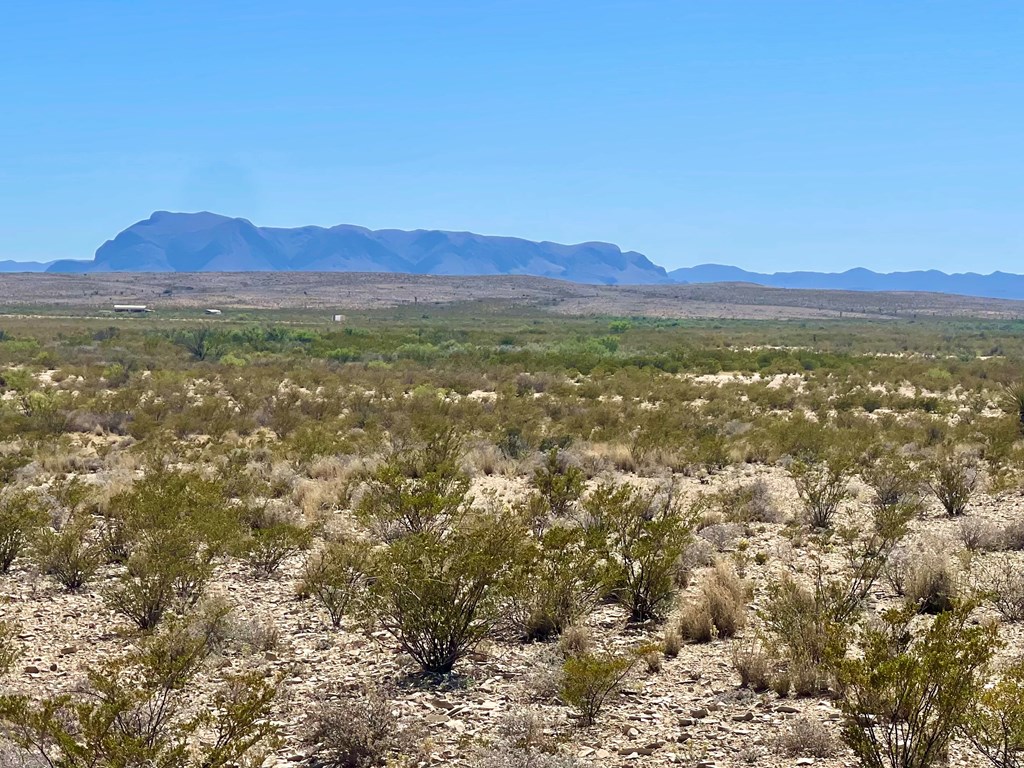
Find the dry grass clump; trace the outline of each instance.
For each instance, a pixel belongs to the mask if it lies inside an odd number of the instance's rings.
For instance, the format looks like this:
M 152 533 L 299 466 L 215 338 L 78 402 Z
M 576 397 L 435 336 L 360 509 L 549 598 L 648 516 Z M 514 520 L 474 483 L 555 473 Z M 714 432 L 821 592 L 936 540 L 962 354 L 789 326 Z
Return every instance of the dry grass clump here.
M 616 471 L 628 474 L 639 472 L 641 462 L 636 457 L 633 450 L 630 446 L 619 443 L 592 443 L 582 450 L 581 461 L 582 466 L 592 475 L 608 471 Z
M 801 717 L 796 719 L 781 733 L 776 742 L 776 748 L 779 753 L 791 758 L 801 757 L 826 758 L 833 757 L 838 751 L 839 746 L 837 740 L 828 728 L 821 721 L 805 717 Z
M 1024 574 L 1015 563 L 1005 559 L 991 565 L 987 572 L 982 578 L 982 587 L 985 594 L 993 603 L 1003 620 L 1010 622 L 1017 622 L 1024 621 Z
M 565 629 L 560 636 L 558 642 L 558 648 L 564 659 L 592 652 L 595 644 L 591 632 L 585 627 L 574 625 Z
M 365 690 L 348 693 L 338 698 L 322 702 L 314 711 L 308 722 L 305 739 L 317 764 L 326 768 L 372 768 L 385 765 L 392 759 L 404 753 L 412 747 L 415 738 L 410 730 L 402 727 L 394 711 L 391 698 L 378 688 L 366 688 Z
M 984 552 L 1001 550 L 1004 546 L 1005 538 L 1005 531 L 995 524 L 989 521 L 973 518 L 961 521 L 959 532 L 961 540 L 967 550 Z
M 770 657 L 762 646 L 755 641 L 751 641 L 735 645 L 732 654 L 732 663 L 740 678 L 741 686 L 759 692 L 767 691 L 771 687 L 772 664 Z
M 473 768 L 573 768 L 582 765 L 577 758 L 563 753 L 557 739 L 552 736 L 542 714 L 533 708 L 507 714 L 499 724 L 496 739 L 478 752 L 472 763 Z
M 909 567 L 903 592 L 908 602 L 916 606 L 919 613 L 937 614 L 951 609 L 962 590 L 960 574 L 943 550 L 939 549 L 928 549 L 917 554 Z
M 737 574 L 734 568 L 724 561 L 718 561 L 702 585 L 700 595 L 684 605 L 676 624 L 676 630 L 686 642 L 705 643 L 716 639 L 733 637 L 744 627 L 746 619 L 746 608 L 750 595 L 750 588 Z

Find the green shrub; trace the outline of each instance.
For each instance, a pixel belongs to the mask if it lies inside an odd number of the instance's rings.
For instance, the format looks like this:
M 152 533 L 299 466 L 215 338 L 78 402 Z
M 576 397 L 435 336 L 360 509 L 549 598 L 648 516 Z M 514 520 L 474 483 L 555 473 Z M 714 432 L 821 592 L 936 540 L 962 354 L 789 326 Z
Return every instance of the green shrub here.
M 33 536 L 46 522 L 46 514 L 40 507 L 36 497 L 26 492 L 8 492 L 0 496 L 0 573 L 7 573 L 14 561 L 25 548 Z
M 552 516 L 558 518 L 567 516 L 581 497 L 585 486 L 585 474 L 581 469 L 571 464 L 565 454 L 557 448 L 551 448 L 545 455 L 544 463 L 535 471 L 532 480 L 533 486 L 545 500 Z
M 470 479 L 461 469 L 462 441 L 460 433 L 451 425 L 427 430 L 418 445 L 394 450 L 368 478 L 356 510 L 357 517 L 385 541 L 402 535 L 437 532 L 448 526 L 462 513 Z
M 830 461 L 796 461 L 790 471 L 796 486 L 797 493 L 802 503 L 807 523 L 814 528 L 828 528 L 841 503 L 849 497 L 848 483 L 850 475 L 847 465 L 842 461 L 834 459 Z
M 961 605 L 936 617 L 923 633 L 914 632 L 912 610 L 889 611 L 883 614 L 880 624 L 866 626 L 858 644 L 860 652 L 837 663 L 841 709 L 844 715 L 843 739 L 863 765 L 873 768 L 927 768 L 940 761 L 955 730 L 964 724 L 981 691 L 980 671 L 990 659 L 998 642 L 995 627 L 969 625 L 970 605 Z
M 645 492 L 629 484 L 615 485 L 606 483 L 599 486 L 585 499 L 584 508 L 589 517 L 592 538 L 605 554 L 607 589 L 628 609 L 631 621 L 640 622 L 662 618 L 676 591 L 682 569 L 681 557 L 687 544 L 691 539 L 694 523 L 692 516 L 683 518 L 675 507 L 671 491 Z
M 765 643 L 775 661 L 789 670 L 799 693 L 808 687 L 799 683 L 798 678 L 809 670 L 820 670 L 824 673 L 829 659 L 840 657 L 845 653 L 853 628 L 860 614 L 860 603 L 851 597 L 850 585 L 842 580 L 826 581 L 819 575 L 811 588 L 787 574 L 783 574 L 779 579 L 769 583 L 765 599 L 759 611 Z M 828 674 L 820 674 L 807 681 L 808 685 L 815 689 L 828 682 Z
M 1024 659 L 1018 658 L 1005 669 L 994 684 L 985 686 L 974 701 L 966 717 L 958 730 L 995 768 L 1019 768 L 1024 757 Z
M 559 634 L 593 608 L 601 588 L 597 564 L 597 556 L 588 545 L 581 529 L 576 525 L 558 524 L 541 534 L 538 539 L 525 540 L 516 560 L 515 573 L 510 585 L 511 618 L 515 629 L 527 640 L 543 640 Z
M 890 518 L 895 516 L 908 520 L 920 514 L 923 508 L 920 474 L 904 457 L 894 453 L 888 453 L 861 471 L 861 476 L 871 492 L 871 506 L 875 515 Z
M 518 528 L 502 516 L 472 514 L 444 537 L 434 533 L 413 533 L 398 539 L 376 554 L 372 568 L 368 605 L 371 615 L 429 675 L 445 675 L 490 632 L 503 616 L 504 595 Z
M 21 650 L 16 641 L 17 635 L 17 631 L 14 625 L 6 622 L 0 622 L 0 676 L 6 674 L 21 654 Z
M 154 629 L 168 611 L 175 609 L 182 610 L 196 604 L 213 572 L 208 562 L 197 556 L 194 542 L 182 535 L 181 528 L 149 532 L 145 541 L 135 547 L 115 585 L 105 591 L 106 600 L 113 610 L 129 619 L 144 631 Z
M 93 578 L 102 561 L 102 551 L 100 546 L 92 540 L 91 522 L 87 516 L 79 514 L 67 521 L 59 530 L 44 527 L 37 537 L 34 546 L 34 560 L 41 571 L 55 579 L 69 591 L 77 591 Z
M 635 664 L 635 658 L 603 654 L 587 653 L 568 657 L 563 664 L 563 677 L 560 689 L 560 694 L 563 700 L 577 711 L 580 717 L 580 725 L 587 726 L 592 725 L 609 697 L 616 692 Z
M 275 574 L 286 559 L 309 548 L 313 532 L 307 527 L 292 521 L 289 517 L 272 510 L 266 505 L 249 509 L 242 517 L 249 530 L 238 543 L 239 552 L 249 565 L 255 575 L 266 578 Z
M 157 765 L 178 768 L 227 768 L 241 764 L 262 748 L 276 745 L 276 728 L 269 719 L 275 684 L 256 672 L 229 678 L 196 713 L 192 694 L 185 686 L 198 675 L 211 651 L 209 636 L 198 627 L 178 625 L 148 641 L 137 651 L 88 671 L 86 688 L 38 701 L 11 695 L 0 700 L 0 720 L 14 745 L 46 756 L 48 764 L 68 768 Z
M 333 627 L 339 628 L 343 618 L 365 591 L 370 560 L 369 545 L 365 542 L 354 540 L 328 541 L 321 549 L 308 557 L 302 571 L 300 592 L 314 597 L 327 611 Z
M 929 488 L 938 499 L 949 516 L 960 516 L 965 512 L 970 499 L 977 487 L 979 479 L 979 473 L 975 462 L 968 456 L 947 451 L 939 455 L 931 464 L 931 470 L 928 482 Z

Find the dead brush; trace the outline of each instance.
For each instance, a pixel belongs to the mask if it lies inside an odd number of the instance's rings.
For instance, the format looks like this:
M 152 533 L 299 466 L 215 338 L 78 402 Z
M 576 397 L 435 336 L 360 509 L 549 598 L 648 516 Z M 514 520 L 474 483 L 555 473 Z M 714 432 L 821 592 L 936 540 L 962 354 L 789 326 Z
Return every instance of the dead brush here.
M 734 568 L 724 560 L 720 560 L 703 582 L 699 596 L 683 605 L 674 630 L 687 642 L 704 643 L 735 636 L 746 624 L 746 607 L 750 597 L 750 587 L 736 573 Z

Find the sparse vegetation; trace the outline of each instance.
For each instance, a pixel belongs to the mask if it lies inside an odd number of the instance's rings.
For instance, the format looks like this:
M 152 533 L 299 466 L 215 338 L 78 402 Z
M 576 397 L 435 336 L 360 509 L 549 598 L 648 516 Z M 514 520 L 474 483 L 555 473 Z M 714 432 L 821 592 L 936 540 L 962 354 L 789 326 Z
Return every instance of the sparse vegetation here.
M 997 766 L 1017 760 L 1015 646 L 991 666 L 975 663 L 1024 616 L 1024 588 L 1018 583 L 1024 526 L 1016 509 L 1024 482 L 1024 439 L 1003 385 L 1024 379 L 1024 339 L 1016 321 L 958 319 L 754 321 L 555 316 L 524 303 L 445 306 L 422 298 L 417 306 L 350 313 L 344 323 L 325 323 L 311 310 L 254 310 L 211 319 L 184 309 L 171 328 L 162 317 L 5 319 L 0 348 L 0 580 L 3 586 L 0 668 L 5 667 L 0 763 L 44 744 L 55 766 L 84 766 L 86 744 L 101 765 L 255 764 L 269 748 L 278 762 L 300 753 L 325 766 L 409 765 L 417 761 L 560 768 L 581 764 L 599 743 L 660 760 L 671 747 L 680 762 L 703 755 L 711 729 L 680 726 L 686 745 L 665 744 L 662 723 L 708 716 L 741 722 L 754 739 L 715 730 L 716 745 L 743 761 L 836 755 L 839 725 L 787 714 L 843 701 L 847 743 L 867 766 L 914 765 L 941 753 L 953 719 L 938 723 L 936 707 L 957 704 L 957 750 L 971 742 Z M 98 746 L 83 717 L 147 724 L 148 713 L 165 705 L 170 714 L 146 749 L 123 734 Z M 196 663 L 169 685 L 165 662 L 203 637 Z M 887 742 L 924 745 L 872 764 L 871 750 Z M 961 601 L 975 593 L 985 605 L 963 620 Z M 234 746 L 209 752 L 220 727 Z M 931 697 L 925 717 L 903 717 Z M 278 743 L 270 723 L 286 723 Z M 900 619 L 878 615 L 896 604 Z

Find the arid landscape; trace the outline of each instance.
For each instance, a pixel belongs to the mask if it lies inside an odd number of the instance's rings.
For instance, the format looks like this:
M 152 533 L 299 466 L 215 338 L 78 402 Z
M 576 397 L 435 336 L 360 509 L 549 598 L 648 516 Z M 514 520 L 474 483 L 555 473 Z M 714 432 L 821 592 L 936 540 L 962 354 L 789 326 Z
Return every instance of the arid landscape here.
M 219 307 L 272 310 L 362 310 L 425 303 L 488 301 L 573 315 L 643 316 L 677 318 L 734 318 L 757 319 L 863 317 L 874 318 L 912 318 L 916 316 L 993 318 L 1010 319 L 1024 317 L 1024 302 L 921 292 L 879 292 L 782 289 L 739 283 L 684 285 L 587 285 L 530 276 L 448 277 L 417 275 L 332 272 L 160 273 L 113 273 L 74 275 L 21 273 L 0 275 L 0 293 L 7 311 L 66 308 L 110 311 L 114 304 L 143 303 L 158 311 Z
M 546 767 L 598 765 L 859 766 L 887 749 L 917 756 L 880 765 L 981 765 L 1014 765 L 1023 747 L 1024 493 L 1024 330 L 1017 302 L 923 294 L 848 294 L 741 286 L 593 287 L 532 278 L 443 278 L 382 275 L 180 275 L 0 276 L 0 632 L 2 765 L 252 765 Z M 145 303 L 153 313 L 115 316 L 113 303 Z

